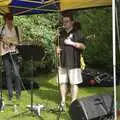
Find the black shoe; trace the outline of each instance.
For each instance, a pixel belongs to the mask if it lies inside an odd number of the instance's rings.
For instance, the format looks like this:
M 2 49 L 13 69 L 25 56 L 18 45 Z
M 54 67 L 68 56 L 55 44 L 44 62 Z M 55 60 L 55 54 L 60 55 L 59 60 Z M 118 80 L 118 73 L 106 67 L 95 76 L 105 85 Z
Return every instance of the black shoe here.
M 65 103 L 61 103 L 58 107 L 60 112 L 65 112 L 66 110 L 66 104 Z
M 8 99 L 10 101 L 12 101 L 12 96 L 9 96 Z
M 16 93 L 16 99 L 20 99 L 21 94 L 20 93 Z

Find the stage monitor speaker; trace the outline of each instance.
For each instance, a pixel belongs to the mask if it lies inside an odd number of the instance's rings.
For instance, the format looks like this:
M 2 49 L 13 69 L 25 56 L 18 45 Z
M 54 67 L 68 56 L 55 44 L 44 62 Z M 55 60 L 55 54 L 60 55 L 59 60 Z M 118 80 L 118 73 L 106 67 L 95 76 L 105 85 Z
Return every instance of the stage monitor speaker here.
M 77 99 L 74 101 L 72 103 L 70 107 L 70 111 L 69 112 L 72 120 L 105 120 L 101 118 L 107 118 L 111 117 L 113 113 L 112 110 L 113 112 L 113 100 L 112 96 L 108 94 L 103 94 L 105 95 L 99 95 L 91 96 L 79 99 Z M 110 119 L 106 119 L 108 120 Z

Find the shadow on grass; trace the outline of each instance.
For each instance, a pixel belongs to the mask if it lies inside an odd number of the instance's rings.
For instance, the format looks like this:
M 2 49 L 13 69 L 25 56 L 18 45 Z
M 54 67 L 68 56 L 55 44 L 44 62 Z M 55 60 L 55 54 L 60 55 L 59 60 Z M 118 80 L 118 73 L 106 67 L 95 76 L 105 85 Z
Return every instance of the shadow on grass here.
M 114 87 L 80 87 L 79 90 L 81 93 L 78 94 L 82 94 L 79 96 L 84 97 L 96 95 L 103 94 L 109 94 L 113 96 L 114 89 L 112 88 Z
M 44 74 L 46 75 L 43 74 L 40 76 L 36 78 L 35 77 L 35 81 L 37 81 L 38 82 L 40 86 L 39 90 L 35 89 L 37 90 L 34 90 L 34 95 L 39 97 L 44 100 L 45 99 L 50 100 L 48 101 L 52 101 L 56 103 L 57 103 L 58 100 L 56 99 L 59 99 L 59 95 L 60 97 L 59 92 L 58 85 L 56 81 L 57 77 L 56 79 L 56 73 L 52 73 L 54 74 L 47 74 L 49 75 Z
M 14 120 L 15 118 L 15 120 L 20 117 L 23 118 L 21 117 L 26 117 L 31 116 L 39 120 L 45 120 L 40 116 L 35 115 L 33 112 L 26 110 L 28 111 L 24 111 L 18 114 L 12 116 L 5 120 Z
M 37 83 L 37 85 L 38 83 L 40 87 L 44 87 L 54 89 L 56 89 L 56 81 L 57 77 L 56 79 L 56 73 L 51 73 L 53 74 L 41 74 L 38 76 L 33 78 L 27 77 L 25 78 L 29 81 L 33 81 Z M 51 81 L 52 81 L 52 83 L 48 82 Z
M 60 96 L 58 88 L 58 85 L 56 81 L 56 74 L 54 73 L 52 74 L 43 74 L 39 76 L 34 78 L 34 81 L 38 81 L 36 82 L 39 83 L 40 87 L 39 89 L 35 89 L 33 90 L 34 100 L 35 100 L 34 102 L 38 101 L 39 102 L 45 103 L 50 107 L 56 107 L 54 106 L 58 103 Z M 112 88 L 100 87 L 80 87 L 79 90 L 79 96 L 81 97 L 85 97 L 89 95 L 102 94 L 107 93 L 111 93 L 113 92 L 113 88 L 111 87 Z M 27 97 L 30 96 L 30 90 L 28 90 L 29 92 L 27 93 L 23 91 L 24 95 L 20 97 L 22 97 L 23 101 L 19 101 L 22 102 L 19 104 L 24 105 L 21 107 L 24 107 L 27 102 L 30 102 L 30 98 Z M 21 112 L 20 114 L 20 118 L 25 117 L 29 117 L 27 116 L 31 117 L 32 115 L 33 114 L 29 114 L 27 113 Z M 19 117 L 19 114 L 15 115 L 14 115 L 10 117 L 9 116 L 9 120 L 13 120 Z M 60 117 L 64 119 L 67 120 L 69 115 L 67 117 L 66 113 L 62 113 Z M 3 93 L 6 98 L 8 96 L 7 91 L 3 91 L 5 92 Z M 44 117 L 43 116 L 40 118 L 37 119 L 43 120 Z M 45 114 L 49 115 L 47 111 Z M 28 101 L 26 101 L 24 100 L 28 99 Z M 70 104 L 66 107 L 68 108 Z M 56 113 L 55 113 L 56 115 L 58 114 Z M 67 102 L 69 103 L 68 100 Z M 54 117 L 56 117 L 55 115 Z
M 120 101 L 120 92 L 119 94 L 120 90 L 120 85 L 118 86 L 117 87 L 117 92 L 116 90 L 117 97 L 117 101 Z
M 38 90 L 34 91 L 34 95 L 38 97 L 40 97 L 40 99 L 45 100 L 51 101 L 55 103 L 57 103 L 59 96 L 58 94 L 60 93 L 54 90 L 48 90 L 50 89 L 46 90 L 42 90 L 36 91 Z

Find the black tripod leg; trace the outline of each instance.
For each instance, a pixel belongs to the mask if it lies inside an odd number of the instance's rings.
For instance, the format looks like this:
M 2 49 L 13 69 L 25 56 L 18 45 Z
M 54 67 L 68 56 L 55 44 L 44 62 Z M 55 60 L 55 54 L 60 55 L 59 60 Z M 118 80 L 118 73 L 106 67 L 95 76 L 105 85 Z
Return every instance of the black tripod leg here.
M 11 54 L 10 52 L 9 54 L 13 67 L 14 71 L 18 79 L 19 79 L 22 86 L 24 90 L 26 90 L 22 80 L 18 70 L 15 62 L 12 55 Z
M 61 112 L 60 110 L 57 116 L 57 120 L 60 120 Z
M 3 103 L 4 104 L 3 100 L 3 96 L 2 93 L 3 95 L 2 90 L 3 79 L 2 76 L 2 70 L 0 72 L 0 110 L 5 109 L 2 107 L 4 107 Z M 0 57 L 0 61 L 1 61 L 0 65 L 2 66 L 2 57 Z M 0 68 L 2 69 L 2 67 Z
M 31 79 L 31 112 L 33 109 L 33 81 Z
M 58 73 L 58 88 L 59 94 L 58 101 L 59 99 L 58 104 L 59 110 L 58 111 L 57 120 L 61 119 L 60 118 L 62 110 L 61 112 L 61 106 L 62 108 L 60 101 L 61 103 L 61 99 L 60 95 L 61 93 L 60 92 L 60 88 L 59 75 L 59 64 L 60 60 L 58 60 L 57 73 L 58 71 L 57 75 Z M 60 59 L 60 58 L 59 57 L 59 59 Z

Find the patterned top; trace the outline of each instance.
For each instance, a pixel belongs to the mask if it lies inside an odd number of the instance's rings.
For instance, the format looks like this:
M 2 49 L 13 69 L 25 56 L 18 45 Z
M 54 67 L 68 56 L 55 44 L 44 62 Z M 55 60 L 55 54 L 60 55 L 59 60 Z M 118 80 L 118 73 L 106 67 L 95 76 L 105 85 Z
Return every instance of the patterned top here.
M 19 39 L 17 35 L 17 33 L 15 27 L 14 27 L 10 30 L 6 24 L 4 27 L 5 28 L 1 27 L 0 30 L 1 31 L 2 30 L 1 36 L 2 35 L 3 36 L 1 41 L 0 42 L 0 55 L 4 55 L 10 52 L 16 52 L 16 43 L 17 45 L 19 40 L 17 39 Z M 2 29 L 3 28 L 3 31 Z

